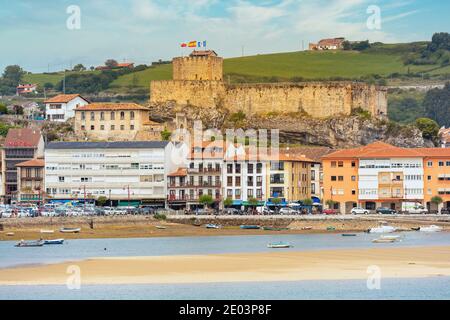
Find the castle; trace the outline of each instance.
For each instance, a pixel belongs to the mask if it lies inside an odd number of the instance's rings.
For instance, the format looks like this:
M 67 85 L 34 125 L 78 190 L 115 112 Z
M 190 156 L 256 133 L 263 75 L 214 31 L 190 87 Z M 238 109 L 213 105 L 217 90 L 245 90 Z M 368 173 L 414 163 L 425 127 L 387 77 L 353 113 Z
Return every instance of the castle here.
M 172 101 L 180 105 L 192 105 L 204 108 L 227 108 L 231 113 L 238 112 L 262 114 L 267 113 L 305 113 L 314 118 L 325 118 L 340 115 L 350 115 L 354 109 L 362 109 L 368 111 L 374 116 L 381 117 L 387 115 L 387 89 L 378 86 L 355 82 L 313 82 L 291 83 L 244 84 L 232 85 L 223 82 L 223 58 L 219 57 L 214 51 L 193 51 L 189 57 L 179 57 L 173 59 L 173 80 L 159 81 L 152 81 L 150 85 L 150 105 L 157 105 Z

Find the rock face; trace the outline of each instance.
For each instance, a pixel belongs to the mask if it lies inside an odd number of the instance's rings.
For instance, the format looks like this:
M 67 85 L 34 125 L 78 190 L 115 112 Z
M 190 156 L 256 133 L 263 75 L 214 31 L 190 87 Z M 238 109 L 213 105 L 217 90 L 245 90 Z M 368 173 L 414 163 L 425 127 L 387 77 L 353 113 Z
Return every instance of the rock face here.
M 300 113 L 259 115 L 255 114 L 245 114 L 245 118 L 233 121 L 230 112 L 223 108 L 212 108 L 208 109 L 185 105 L 179 105 L 172 101 L 162 104 L 150 106 L 150 114 L 152 119 L 162 122 L 169 122 L 175 117 L 176 113 L 183 112 L 192 124 L 194 120 L 202 120 L 204 128 L 216 128 L 224 130 L 229 128 L 258 129 L 280 129 L 280 142 L 296 144 L 324 146 L 335 148 L 342 148 L 355 147 L 368 144 L 380 140 L 401 147 L 434 147 L 433 143 L 423 138 L 420 130 L 412 126 L 402 126 L 390 123 L 388 121 L 360 116 L 345 116 L 323 119 L 313 119 Z

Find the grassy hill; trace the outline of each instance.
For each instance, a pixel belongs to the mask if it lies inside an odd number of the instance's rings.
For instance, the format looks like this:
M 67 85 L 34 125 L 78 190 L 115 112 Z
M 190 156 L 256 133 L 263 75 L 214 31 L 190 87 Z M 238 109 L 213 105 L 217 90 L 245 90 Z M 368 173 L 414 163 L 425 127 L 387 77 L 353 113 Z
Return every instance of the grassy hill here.
M 404 65 L 403 58 L 406 53 L 417 52 L 426 46 L 428 42 L 418 42 L 406 44 L 375 44 L 369 49 L 362 52 L 354 51 L 291 52 L 287 53 L 267 54 L 235 58 L 225 59 L 224 64 L 224 72 L 225 80 L 233 83 L 244 82 L 258 82 L 341 79 L 359 79 L 373 76 L 390 79 L 391 75 L 396 74 L 405 77 L 408 83 L 411 74 L 420 74 L 432 79 L 440 79 L 444 74 L 447 78 L 450 74 L 450 66 L 442 67 L 438 65 Z M 110 91 L 123 93 L 135 89 L 147 89 L 151 80 L 163 80 L 172 78 L 172 65 L 160 65 L 145 70 L 121 76 L 110 84 Z M 46 82 L 56 83 L 62 79 L 62 73 L 54 74 L 30 74 L 25 76 L 25 81 L 43 85 Z

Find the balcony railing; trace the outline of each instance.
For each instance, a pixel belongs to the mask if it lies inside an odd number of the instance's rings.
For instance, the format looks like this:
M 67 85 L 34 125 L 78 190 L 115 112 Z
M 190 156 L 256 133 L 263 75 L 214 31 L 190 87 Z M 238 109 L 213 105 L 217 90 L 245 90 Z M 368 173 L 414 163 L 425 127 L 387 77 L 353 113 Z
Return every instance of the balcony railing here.
M 223 185 L 220 183 L 212 183 L 204 182 L 203 184 L 197 183 L 192 184 L 190 183 L 170 183 L 169 181 L 168 186 L 170 188 L 219 188 Z
M 200 195 L 193 195 L 195 196 L 187 195 L 182 196 L 178 195 L 169 195 L 167 198 L 167 200 L 171 202 L 180 201 L 199 201 Z M 220 196 L 215 195 L 217 196 L 213 196 L 213 200 L 216 201 L 221 201 L 222 199 L 223 198 L 219 195 Z
M 220 174 L 221 172 L 221 168 L 188 168 L 187 171 L 190 174 L 196 174 L 211 173 Z

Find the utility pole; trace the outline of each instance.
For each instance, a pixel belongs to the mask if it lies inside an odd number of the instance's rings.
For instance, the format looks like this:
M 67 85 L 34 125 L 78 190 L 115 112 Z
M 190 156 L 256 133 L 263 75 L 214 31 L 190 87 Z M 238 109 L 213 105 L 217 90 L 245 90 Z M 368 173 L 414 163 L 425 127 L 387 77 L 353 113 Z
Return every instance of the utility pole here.
M 66 72 L 64 69 L 63 87 L 63 92 L 65 95 L 66 91 L 66 82 L 65 84 L 66 76 Z
M 245 47 L 246 46 L 242 46 L 242 57 L 244 57 Z

